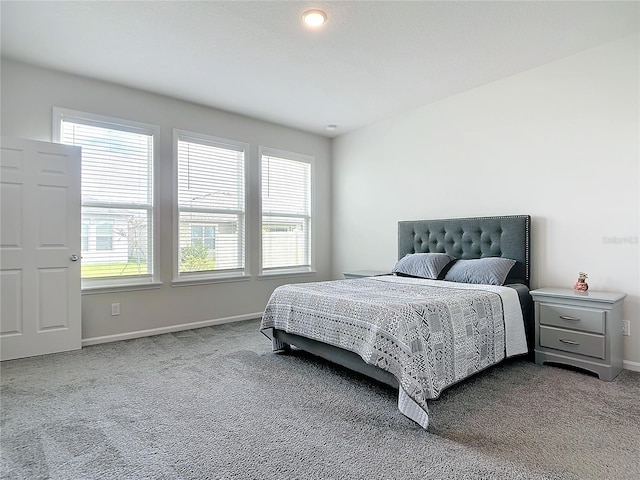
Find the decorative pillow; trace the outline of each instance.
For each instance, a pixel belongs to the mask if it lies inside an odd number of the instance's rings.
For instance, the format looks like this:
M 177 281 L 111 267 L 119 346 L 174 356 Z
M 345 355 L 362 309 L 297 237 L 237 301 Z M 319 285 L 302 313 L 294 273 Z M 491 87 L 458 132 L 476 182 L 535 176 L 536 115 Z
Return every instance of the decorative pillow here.
M 449 264 L 453 258 L 446 254 L 442 253 L 417 253 L 406 255 L 396 263 L 391 272 L 400 275 L 432 279 L 437 279 L 439 274 L 447 264 Z
M 463 283 L 498 285 L 503 285 L 510 270 L 516 262 L 515 260 L 497 257 L 486 257 L 486 258 L 463 260 L 457 260 L 446 273 L 444 280 Z

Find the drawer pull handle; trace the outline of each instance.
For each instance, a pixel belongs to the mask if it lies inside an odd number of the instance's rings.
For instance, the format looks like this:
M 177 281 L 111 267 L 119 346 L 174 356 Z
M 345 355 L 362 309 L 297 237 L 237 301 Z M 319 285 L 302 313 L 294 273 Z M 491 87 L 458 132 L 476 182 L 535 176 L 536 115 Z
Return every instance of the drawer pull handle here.
M 582 319 L 578 318 L 569 316 L 561 315 L 560 314 L 559 318 L 564 320 L 575 321 L 579 321 Z
M 580 345 L 580 343 L 575 341 L 563 339 L 559 339 L 560 342 L 571 345 Z

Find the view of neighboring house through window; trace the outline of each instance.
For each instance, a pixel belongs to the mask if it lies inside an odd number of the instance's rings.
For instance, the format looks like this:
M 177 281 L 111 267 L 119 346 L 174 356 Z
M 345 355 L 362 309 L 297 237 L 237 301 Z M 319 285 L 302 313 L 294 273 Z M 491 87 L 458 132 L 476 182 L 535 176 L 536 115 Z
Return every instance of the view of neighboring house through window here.
M 114 222 L 112 218 L 98 222 L 96 226 L 96 250 L 103 251 L 113 251 L 113 239 L 114 231 L 113 226 Z
M 213 278 L 227 275 L 244 274 L 245 266 L 245 161 L 247 148 L 244 144 L 194 133 L 175 130 L 175 146 L 177 153 L 177 189 L 178 201 L 177 244 L 177 274 L 183 278 L 209 276 Z
M 313 157 L 271 149 L 262 147 L 261 152 L 261 267 L 263 273 L 276 273 L 284 271 L 310 271 L 312 267 L 312 259 L 311 230 L 312 226 L 311 195 Z
M 215 250 L 215 225 L 205 225 L 191 224 L 191 244 L 200 243 L 205 246 L 211 251 Z
M 150 278 L 154 273 L 153 250 L 153 214 L 154 206 L 153 183 L 154 148 L 154 127 L 126 121 L 60 109 L 56 109 L 59 126 L 59 139 L 61 143 L 82 147 L 82 211 L 81 232 L 82 270 L 83 286 L 86 280 L 110 280 L 109 285 L 125 284 L 132 280 Z

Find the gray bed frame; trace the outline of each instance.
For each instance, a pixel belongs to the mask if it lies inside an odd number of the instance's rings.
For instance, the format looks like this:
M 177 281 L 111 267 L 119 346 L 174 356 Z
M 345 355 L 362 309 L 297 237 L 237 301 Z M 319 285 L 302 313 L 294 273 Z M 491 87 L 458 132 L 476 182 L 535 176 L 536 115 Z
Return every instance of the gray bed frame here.
M 514 259 L 516 263 L 508 275 L 505 285 L 513 286 L 519 294 L 522 307 L 530 359 L 533 351 L 533 305 L 528 289 L 530 282 L 530 231 L 531 217 L 527 215 L 516 215 L 432 220 L 402 221 L 398 223 L 398 260 L 409 253 L 445 253 L 459 259 L 471 259 L 487 257 L 500 257 Z M 398 389 L 398 381 L 392 374 L 377 367 L 365 363 L 360 356 L 352 352 L 301 336 L 274 329 L 273 336 L 287 345 L 293 345 L 300 349 L 394 387 Z

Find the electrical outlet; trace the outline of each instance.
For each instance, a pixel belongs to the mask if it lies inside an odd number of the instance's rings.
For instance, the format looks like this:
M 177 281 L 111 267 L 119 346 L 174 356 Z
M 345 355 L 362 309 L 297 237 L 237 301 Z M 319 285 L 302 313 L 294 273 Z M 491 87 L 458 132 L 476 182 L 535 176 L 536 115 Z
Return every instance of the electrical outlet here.
M 628 320 L 623 320 L 623 325 L 622 334 L 625 336 L 629 336 L 630 334 L 630 321 Z
M 111 306 L 111 314 L 112 316 L 116 316 L 120 315 L 120 303 L 112 303 Z

